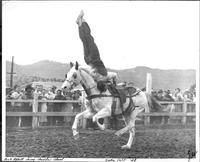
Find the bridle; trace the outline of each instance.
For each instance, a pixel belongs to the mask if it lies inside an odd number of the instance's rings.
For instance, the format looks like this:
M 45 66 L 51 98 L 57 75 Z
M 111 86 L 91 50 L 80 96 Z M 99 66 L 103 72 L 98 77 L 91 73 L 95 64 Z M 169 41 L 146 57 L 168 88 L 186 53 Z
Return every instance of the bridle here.
M 67 81 L 70 85 L 70 89 L 69 87 L 70 90 L 74 88 L 76 85 L 77 87 L 77 84 L 71 80 L 66 79 L 65 81 Z M 65 87 L 64 86 L 64 88 L 65 88 Z
M 88 72 L 86 70 L 82 69 L 78 69 L 79 72 L 81 77 L 80 83 L 82 86 L 84 90 L 81 91 L 85 91 L 87 95 L 87 96 L 91 95 L 91 90 L 97 87 L 97 85 L 95 85 L 91 87 L 86 87 L 86 80 L 85 80 L 81 71 L 82 70 L 84 70 L 87 74 Z M 66 79 L 65 81 L 67 81 L 70 85 L 70 90 L 71 90 L 78 85 L 77 83 L 71 80 Z

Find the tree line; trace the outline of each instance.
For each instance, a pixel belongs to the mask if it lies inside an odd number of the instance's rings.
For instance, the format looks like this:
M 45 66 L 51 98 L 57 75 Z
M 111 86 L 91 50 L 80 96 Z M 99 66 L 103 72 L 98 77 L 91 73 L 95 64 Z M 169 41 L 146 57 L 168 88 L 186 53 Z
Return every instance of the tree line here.
M 13 83 L 13 85 L 17 85 L 19 86 L 31 83 L 32 82 L 40 82 L 38 81 L 47 82 L 63 82 L 64 80 L 65 79 L 60 79 L 53 77 L 55 78 L 45 78 L 37 76 L 31 76 L 24 75 L 20 76 L 14 76 Z M 8 76 L 6 79 L 6 86 L 9 87 L 10 85 L 10 79 Z

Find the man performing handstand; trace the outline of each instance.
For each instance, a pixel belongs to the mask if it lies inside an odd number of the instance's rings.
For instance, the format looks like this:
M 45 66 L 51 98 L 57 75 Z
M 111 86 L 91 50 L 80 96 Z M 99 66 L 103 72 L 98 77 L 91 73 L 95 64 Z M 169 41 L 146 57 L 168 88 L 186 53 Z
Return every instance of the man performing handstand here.
M 83 17 L 84 15 L 83 11 L 81 11 L 76 21 L 77 25 L 78 23 L 79 35 L 81 40 L 83 44 L 84 52 L 84 59 L 87 65 L 88 65 L 92 68 L 92 72 L 91 73 L 93 77 L 96 82 L 103 81 L 107 82 L 105 81 L 113 80 L 113 83 L 116 84 L 116 80 L 117 74 L 113 72 L 107 72 L 107 70 L 104 65 L 100 57 L 99 51 L 96 44 L 95 45 L 94 39 L 91 34 L 91 31 L 89 25 L 85 21 Z

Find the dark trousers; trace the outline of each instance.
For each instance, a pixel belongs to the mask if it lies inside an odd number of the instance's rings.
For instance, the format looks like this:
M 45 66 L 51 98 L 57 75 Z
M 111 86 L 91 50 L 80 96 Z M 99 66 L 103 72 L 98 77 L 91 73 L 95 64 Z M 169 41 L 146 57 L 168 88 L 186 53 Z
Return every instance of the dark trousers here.
M 84 21 L 80 27 L 79 25 L 79 35 L 81 40 L 83 44 L 84 52 L 84 57 L 86 64 L 90 65 L 91 66 L 97 70 L 97 72 L 104 76 L 108 75 L 107 74 L 107 71 L 100 57 L 99 51 L 96 44 L 95 45 L 94 39 L 91 34 L 91 31 L 89 25 L 85 22 Z

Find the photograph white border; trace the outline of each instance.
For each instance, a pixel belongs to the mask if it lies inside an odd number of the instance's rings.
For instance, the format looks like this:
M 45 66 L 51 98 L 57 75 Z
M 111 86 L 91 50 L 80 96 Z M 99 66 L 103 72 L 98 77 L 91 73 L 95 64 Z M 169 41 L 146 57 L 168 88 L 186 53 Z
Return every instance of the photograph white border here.
M 161 160 L 164 162 L 172 161 L 175 162 L 189 161 L 193 162 L 197 162 L 199 161 L 200 153 L 199 155 L 200 150 L 199 148 L 200 144 L 199 137 L 200 139 L 200 135 L 199 128 L 200 130 L 199 119 L 200 114 L 199 107 L 199 67 L 200 69 L 199 62 L 199 56 L 198 54 L 196 61 L 197 66 L 196 73 L 196 86 L 197 94 L 196 92 L 197 97 L 196 110 L 196 148 L 197 152 L 196 157 L 195 159 L 189 159 L 191 160 L 185 159 L 136 159 L 136 161 L 143 161 L 141 162 L 149 161 L 160 162 Z M 21 158 L 20 160 L 17 160 L 17 157 L 7 157 L 5 156 L 6 140 L 6 121 L 5 102 L 5 97 L 6 95 L 5 90 L 6 84 L 5 86 L 6 80 L 6 61 L 4 55 L 2 54 L 2 98 L 2 158 L 3 162 L 6 158 L 7 160 L 5 161 L 26 161 L 28 157 Z M 97 161 L 104 161 L 108 162 L 113 161 L 119 162 L 120 161 L 135 161 L 135 159 L 123 159 L 125 158 L 120 159 L 114 158 L 115 159 L 110 158 L 106 159 L 102 158 L 88 158 L 90 159 L 84 158 L 67 158 L 58 161 Z M 38 157 L 32 157 L 34 158 L 29 157 L 30 160 L 28 161 L 40 161 L 42 160 Z M 49 160 L 45 160 L 45 158 L 44 157 L 44 161 L 51 161 L 56 159 L 54 158 L 49 158 Z M 151 2 L 154 3 L 160 3 L 158 2 Z

